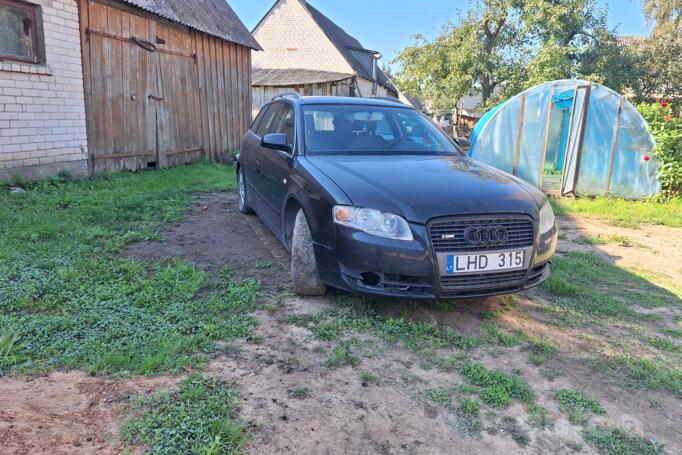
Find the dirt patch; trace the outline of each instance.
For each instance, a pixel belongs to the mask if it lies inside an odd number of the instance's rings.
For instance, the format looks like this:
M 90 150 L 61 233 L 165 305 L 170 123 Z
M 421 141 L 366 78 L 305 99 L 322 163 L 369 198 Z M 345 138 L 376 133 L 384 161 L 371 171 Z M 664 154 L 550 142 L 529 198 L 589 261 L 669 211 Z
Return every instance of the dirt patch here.
M 682 229 L 664 226 L 652 225 L 643 225 L 636 229 L 613 226 L 593 218 L 561 217 L 558 222 L 562 237 L 559 241 L 558 252 L 577 251 L 596 253 L 622 267 L 632 267 L 669 277 L 675 283 L 682 283 Z M 600 242 L 606 242 L 602 244 L 593 244 L 585 243 L 585 239 Z
M 288 255 L 280 243 L 255 216 L 245 216 L 239 213 L 237 198 L 234 193 L 219 192 L 200 195 L 182 221 L 168 226 L 163 230 L 160 241 L 137 242 L 128 246 L 123 252 L 123 256 L 139 260 L 156 260 L 177 257 L 192 263 L 204 271 L 217 272 L 222 266 L 229 266 L 236 276 L 242 278 L 246 277 L 260 279 L 265 289 L 279 291 L 288 286 Z
M 35 454 L 40 453 L 63 454 L 101 454 L 118 453 L 121 448 L 119 436 L 120 411 L 125 401 L 132 395 L 148 394 L 160 387 L 171 387 L 175 381 L 166 377 L 151 378 L 139 378 L 126 381 L 114 381 L 89 377 L 81 372 L 56 372 L 46 376 L 34 378 L 0 378 L 0 452 L 10 454 Z

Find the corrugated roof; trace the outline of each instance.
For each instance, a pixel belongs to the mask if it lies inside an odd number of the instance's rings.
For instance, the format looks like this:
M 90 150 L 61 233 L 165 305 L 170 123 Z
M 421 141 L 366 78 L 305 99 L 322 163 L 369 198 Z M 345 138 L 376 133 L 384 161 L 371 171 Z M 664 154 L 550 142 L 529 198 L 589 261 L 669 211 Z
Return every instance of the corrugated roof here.
M 358 75 L 366 79 L 373 80 L 373 51 L 366 49 L 358 40 L 351 36 L 327 17 L 311 5 L 307 4 L 304 0 L 300 0 L 309 11 L 316 22 Z M 377 77 L 378 83 L 391 90 L 397 92 L 396 88 L 392 85 L 384 72 L 378 67 Z
M 617 43 L 624 45 L 640 45 L 645 43 L 648 38 L 647 36 L 616 36 Z
M 353 74 L 303 69 L 253 69 L 252 76 L 252 86 L 269 86 L 288 87 L 307 84 L 329 82 L 345 80 L 353 77 Z
M 261 50 L 260 46 L 229 5 L 225 0 L 121 0 L 124 2 L 174 22 L 182 24 L 199 31 L 219 38 L 257 50 Z

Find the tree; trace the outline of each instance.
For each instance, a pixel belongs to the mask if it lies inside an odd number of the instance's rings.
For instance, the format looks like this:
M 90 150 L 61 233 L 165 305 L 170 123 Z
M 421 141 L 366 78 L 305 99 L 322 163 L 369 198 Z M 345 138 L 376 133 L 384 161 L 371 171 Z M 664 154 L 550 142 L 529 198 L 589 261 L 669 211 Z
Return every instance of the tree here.
M 656 23 L 657 26 L 667 23 L 672 23 L 676 27 L 680 26 L 682 14 L 682 0 L 643 0 L 644 11 L 648 18 Z
M 518 22 L 513 16 L 516 11 L 512 0 L 479 0 L 479 10 L 472 10 L 456 25 L 447 23 L 433 42 L 429 42 L 421 35 L 415 35 L 415 44 L 403 50 L 394 61 L 400 66 L 395 79 L 398 87 L 409 95 L 420 96 L 430 100 L 434 107 L 439 109 L 453 108 L 459 99 L 471 91 L 472 87 L 478 87 L 485 103 L 489 100 L 494 92 L 501 84 L 510 79 L 518 57 L 517 51 L 520 47 L 519 38 L 522 34 L 517 28 Z
M 640 44 L 631 44 L 625 51 L 632 56 L 633 62 L 631 66 L 631 77 L 627 86 L 634 95 L 638 102 L 662 98 L 669 98 L 682 97 L 682 52 L 682 35 L 669 23 L 668 25 L 657 27 L 654 33 Z
M 401 66 L 395 77 L 399 88 L 415 96 L 420 95 L 429 100 L 438 108 L 453 107 L 462 96 L 473 91 L 480 93 L 485 106 L 515 94 L 526 88 L 547 80 L 577 77 L 587 75 L 618 90 L 626 83 L 622 69 L 622 52 L 616 44 L 615 35 L 606 25 L 606 11 L 599 9 L 594 0 L 478 0 L 456 26 L 449 23 L 431 43 L 419 35 L 414 45 L 404 50 L 395 61 Z

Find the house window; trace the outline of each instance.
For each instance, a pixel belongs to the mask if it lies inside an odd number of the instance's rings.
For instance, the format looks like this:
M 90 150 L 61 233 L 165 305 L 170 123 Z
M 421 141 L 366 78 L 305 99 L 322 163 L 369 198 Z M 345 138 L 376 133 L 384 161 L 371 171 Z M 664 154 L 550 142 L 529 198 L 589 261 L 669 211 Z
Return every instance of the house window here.
M 42 39 L 42 18 L 40 6 L 21 1 L 9 0 L 0 0 L 0 60 L 13 60 L 34 63 L 42 63 L 44 59 L 44 49 Z

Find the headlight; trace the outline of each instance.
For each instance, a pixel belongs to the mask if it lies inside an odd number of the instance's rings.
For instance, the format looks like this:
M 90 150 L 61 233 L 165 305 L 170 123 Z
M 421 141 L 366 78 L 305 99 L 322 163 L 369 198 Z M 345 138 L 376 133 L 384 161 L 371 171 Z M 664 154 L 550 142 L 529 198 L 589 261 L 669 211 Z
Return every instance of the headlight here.
M 539 212 L 539 226 L 540 234 L 543 234 L 551 230 L 554 226 L 555 222 L 555 218 L 552 207 L 547 200 Z
M 378 210 L 348 206 L 335 206 L 333 209 L 333 217 L 335 223 L 357 229 L 372 235 L 385 238 L 410 241 L 414 239 L 410 228 L 405 219 L 397 215 L 388 213 L 383 213 Z

